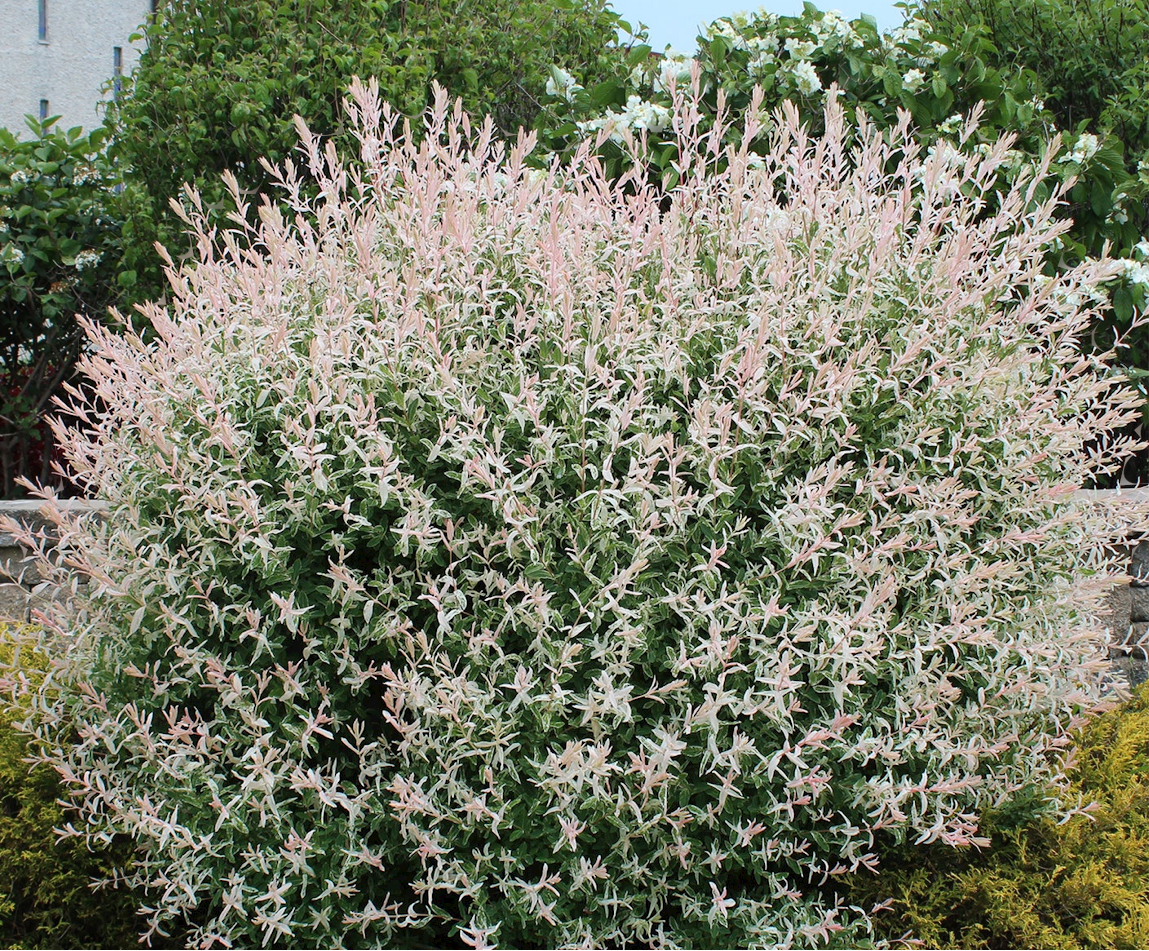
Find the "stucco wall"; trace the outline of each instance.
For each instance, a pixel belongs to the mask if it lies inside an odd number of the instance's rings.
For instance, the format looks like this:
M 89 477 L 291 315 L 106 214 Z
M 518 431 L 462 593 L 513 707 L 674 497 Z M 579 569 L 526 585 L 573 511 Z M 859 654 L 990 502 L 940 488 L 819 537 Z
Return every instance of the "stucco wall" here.
M 49 115 L 61 115 L 59 127 L 66 129 L 77 125 L 90 128 L 101 124 L 101 88 L 113 75 L 113 48 L 122 47 L 124 73 L 128 75 L 138 60 L 141 43 L 129 44 L 129 38 L 145 20 L 151 8 L 150 0 L 47 0 L 47 40 L 39 40 L 39 0 L 0 0 L 0 124 L 26 137 L 25 114 L 37 115 L 41 98 L 49 101 Z

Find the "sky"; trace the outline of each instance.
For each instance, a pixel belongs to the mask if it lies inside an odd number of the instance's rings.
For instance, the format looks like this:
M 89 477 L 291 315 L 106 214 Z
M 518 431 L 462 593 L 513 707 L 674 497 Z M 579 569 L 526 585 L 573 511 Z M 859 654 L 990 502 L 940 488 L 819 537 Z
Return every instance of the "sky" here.
M 696 51 L 696 39 L 700 25 L 709 23 L 722 16 L 745 10 L 757 10 L 760 6 L 778 15 L 799 15 L 803 7 L 802 0 L 752 0 L 745 2 L 733 0 L 626 0 L 610 0 L 610 7 L 636 28 L 639 21 L 649 27 L 650 47 L 659 52 L 668 44 L 683 52 L 692 53 Z M 820 9 L 836 9 L 849 20 L 868 13 L 875 18 L 880 29 L 893 29 L 902 22 L 904 12 L 894 7 L 894 0 L 826 0 L 814 4 Z

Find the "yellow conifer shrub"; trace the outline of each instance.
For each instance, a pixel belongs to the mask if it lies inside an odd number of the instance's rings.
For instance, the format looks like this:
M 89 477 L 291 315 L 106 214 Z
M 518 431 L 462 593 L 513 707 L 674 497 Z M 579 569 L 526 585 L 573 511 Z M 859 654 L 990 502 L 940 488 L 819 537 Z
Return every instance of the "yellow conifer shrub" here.
M 890 910 L 874 919 L 888 940 L 909 936 L 929 947 L 968 948 L 1149 948 L 1149 688 L 1147 684 L 1127 703 L 1094 721 L 1080 736 L 1071 772 L 1071 795 L 1078 795 L 1088 811 L 1061 823 L 1047 817 L 1025 821 L 1016 812 L 995 814 L 983 825 L 993 844 L 985 850 L 906 844 L 891 850 L 882 858 L 880 875 L 859 874 L 851 879 L 851 900 L 863 905 L 889 900 Z

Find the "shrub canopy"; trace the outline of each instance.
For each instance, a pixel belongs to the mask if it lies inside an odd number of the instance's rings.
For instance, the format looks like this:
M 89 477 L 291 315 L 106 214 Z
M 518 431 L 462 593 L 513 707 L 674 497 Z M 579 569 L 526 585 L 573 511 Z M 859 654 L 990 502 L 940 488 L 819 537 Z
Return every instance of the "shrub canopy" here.
M 623 142 L 626 131 L 645 140 L 640 160 L 652 180 L 673 186 L 680 157 L 669 117 L 672 84 L 689 82 L 695 68 L 704 93 L 699 106 L 704 124 L 717 114 L 720 102 L 737 116 L 749 108 L 755 86 L 763 88 L 767 109 L 791 100 L 812 128 L 817 128 L 831 87 L 852 116 L 858 108 L 878 127 L 896 129 L 901 111 L 911 113 L 921 146 L 987 152 L 1002 134 L 1012 135 L 1013 147 L 986 199 L 991 207 L 1020 174 L 1030 175 L 1051 140 L 1061 139 L 1062 153 L 1053 167 L 1056 179 L 1074 184 L 1059 212 L 1072 226 L 1050 246 L 1046 272 L 1108 252 L 1125 260 L 1121 277 L 1108 285 L 1109 305 L 1083 338 L 1082 346 L 1102 352 L 1121 342 L 1120 363 L 1144 393 L 1143 412 L 1149 413 L 1149 391 L 1143 381 L 1149 368 L 1149 332 L 1139 319 L 1149 302 L 1149 225 L 1146 214 L 1149 179 L 1145 118 L 1148 107 L 1144 35 L 1149 19 L 1127 29 L 1145 0 L 1081 4 L 1050 0 L 1028 0 L 1021 4 L 983 0 L 942 0 L 907 9 L 907 19 L 899 28 L 881 34 L 870 17 L 847 21 L 834 11 L 823 13 L 807 2 L 802 15 L 790 17 L 763 12 L 719 18 L 703 30 L 695 59 L 673 51 L 652 60 L 646 47 L 635 47 L 626 60 L 590 84 L 557 72 L 541 128 L 545 144 L 562 153 L 587 140 L 595 144 L 611 175 L 623 174 L 631 162 Z M 1149 457 L 1127 460 L 1127 478 L 1149 480 Z M 960 135 L 975 108 L 979 116 L 978 129 L 967 138 Z M 735 146 L 742 131 L 736 122 L 725 131 Z M 765 141 L 750 147 L 763 152 Z
M 1071 492 L 1117 449 L 1096 440 L 1129 418 L 1133 399 L 1075 345 L 1114 266 L 1098 261 L 1043 277 L 1056 206 L 1024 175 L 986 212 L 1010 143 L 976 156 L 941 148 L 921 157 L 904 116 L 893 132 L 849 125 L 832 102 L 813 137 L 790 106 L 771 117 L 766 154 L 756 157 L 757 107 L 731 149 L 722 118 L 700 131 L 697 92 L 672 104 L 681 168 L 669 201 L 635 176 L 614 184 L 586 149 L 568 167 L 528 168 L 529 137 L 507 149 L 438 93 L 423 137 L 405 134 L 374 88 L 355 86 L 347 110 L 361 148 L 353 163 L 304 129 L 305 167 L 275 174 L 291 216 L 265 202 L 255 224 L 213 240 L 197 194 L 187 196 L 201 261 L 174 274 L 170 307 L 148 307 L 156 345 L 90 325 L 92 388 L 79 428 L 58 430 L 72 464 L 113 513 L 107 521 L 80 520 L 53 506 L 64 561 L 92 580 L 74 615 L 53 619 L 66 653 L 54 679 L 75 688 L 42 705 L 41 729 L 95 836 L 122 830 L 139 841 L 153 928 L 188 919 L 205 944 L 363 946 L 456 938 L 471 945 L 728 947 L 854 943 L 868 926 L 864 911 L 836 906 L 835 880 L 874 861 L 878 839 L 976 843 L 980 812 L 1008 800 L 1039 811 L 1070 726 L 1097 698 L 1089 667 L 1096 632 L 1077 582 L 1099 526 Z
M 47 482 L 52 479 L 53 448 L 44 416 L 62 381 L 68 379 L 85 337 L 74 315 L 81 313 L 99 320 L 115 293 L 114 275 L 120 259 L 118 195 L 113 191 L 115 180 L 104 153 L 105 130 L 99 129 L 86 133 L 78 127 L 65 131 L 55 127 L 55 118 L 42 123 L 28 117 L 32 137 L 22 137 L 0 128 L 0 498 L 12 498 L 23 491 L 16 482 L 21 477 Z

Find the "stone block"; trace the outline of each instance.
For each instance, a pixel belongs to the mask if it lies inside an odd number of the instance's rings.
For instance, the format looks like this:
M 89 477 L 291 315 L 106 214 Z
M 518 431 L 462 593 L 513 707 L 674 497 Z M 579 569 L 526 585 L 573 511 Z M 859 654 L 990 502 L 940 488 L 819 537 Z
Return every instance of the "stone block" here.
M 17 545 L 10 546 L 0 546 L 0 579 L 30 586 L 35 584 L 42 580 L 42 574 L 35 558 L 30 556 L 25 549 Z
M 1134 690 L 1147 680 L 1149 676 L 1149 661 L 1142 657 L 1132 656 L 1120 656 L 1113 659 L 1113 671 L 1119 680 L 1125 680 L 1129 690 Z
M 1109 631 L 1109 637 L 1110 643 L 1119 643 L 1124 641 L 1131 621 L 1132 588 L 1126 583 L 1121 583 L 1113 586 L 1106 596 L 1103 612 L 1103 618 Z
M 1115 646 L 1119 647 L 1123 653 L 1144 657 L 1149 657 L 1149 622 L 1132 622 L 1123 641 L 1115 642 Z
M 1140 541 L 1134 548 L 1130 560 L 1129 572 L 1131 583 L 1135 586 L 1149 586 L 1149 541 Z
M 1149 587 L 1141 586 L 1130 586 L 1130 621 L 1135 622 L 1144 622 L 1149 621 Z
M 29 605 L 30 595 L 29 591 L 20 585 L 3 582 L 0 586 L 0 620 L 13 621 L 27 621 L 29 614 Z

